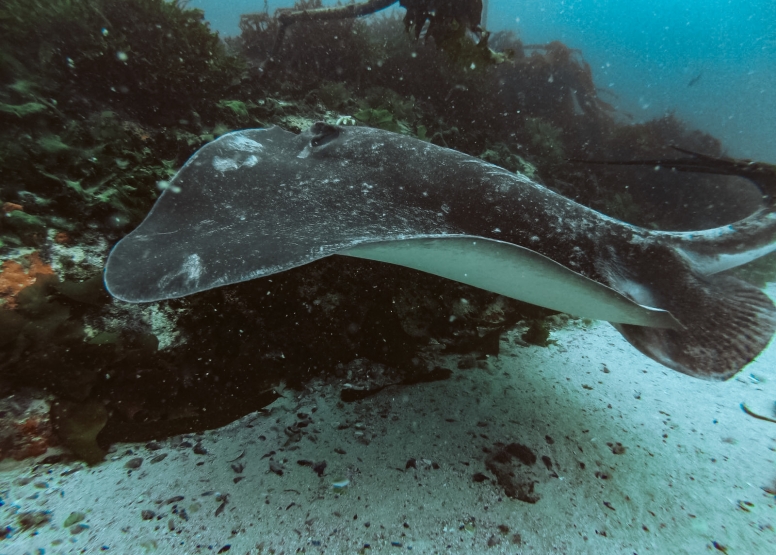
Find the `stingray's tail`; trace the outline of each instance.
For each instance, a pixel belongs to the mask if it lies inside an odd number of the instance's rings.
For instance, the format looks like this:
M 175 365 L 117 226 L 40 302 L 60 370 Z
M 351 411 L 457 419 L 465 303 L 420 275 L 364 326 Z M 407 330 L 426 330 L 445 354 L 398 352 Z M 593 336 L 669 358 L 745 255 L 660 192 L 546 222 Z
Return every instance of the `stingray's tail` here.
M 712 274 L 745 264 L 776 250 L 776 165 L 740 159 L 714 157 L 675 147 L 677 151 L 690 155 L 684 158 L 622 161 L 574 160 L 580 162 L 595 164 L 652 166 L 676 171 L 736 176 L 747 179 L 759 189 L 763 200 L 762 208 L 740 221 L 717 228 L 684 232 L 655 231 L 650 234 L 654 237 L 660 236 L 663 241 L 681 250 L 691 260 L 695 270 L 705 275 Z
M 647 166 L 675 171 L 720 175 L 737 176 L 748 180 L 754 184 L 760 191 L 766 204 L 773 205 L 776 201 L 776 165 L 744 159 L 711 156 L 678 147 L 672 146 L 675 150 L 689 156 L 682 158 L 645 159 L 625 161 L 611 160 L 589 160 L 573 159 L 569 161 L 580 163 L 602 165 L 616 165 Z
M 756 357 L 768 344 L 776 330 L 776 306 L 762 291 L 743 281 L 729 276 L 704 276 L 693 269 L 690 262 L 674 250 L 660 245 L 653 245 L 646 254 L 616 263 L 609 273 L 616 288 L 627 291 L 643 292 L 650 297 L 639 300 L 669 311 L 683 325 L 683 329 L 661 329 L 623 324 L 614 324 L 626 339 L 643 353 L 664 365 L 689 375 L 710 380 L 724 380 L 730 378 Z

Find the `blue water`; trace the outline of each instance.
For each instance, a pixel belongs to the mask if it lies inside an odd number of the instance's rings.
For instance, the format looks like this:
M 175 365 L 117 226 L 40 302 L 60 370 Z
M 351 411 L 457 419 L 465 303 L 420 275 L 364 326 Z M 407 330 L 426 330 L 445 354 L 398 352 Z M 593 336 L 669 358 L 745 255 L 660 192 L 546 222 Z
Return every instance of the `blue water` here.
M 592 67 L 596 83 L 616 96 L 602 93 L 602 97 L 633 117 L 635 121 L 643 121 L 673 111 L 692 126 L 709 132 L 722 140 L 731 155 L 752 158 L 776 163 L 776 0 L 527 0 L 489 0 L 487 27 L 491 30 L 511 29 L 526 43 L 544 43 L 557 39 L 581 51 Z M 194 0 L 188 5 L 204 9 L 212 27 L 225 35 L 238 35 L 239 14 L 263 9 L 261 0 Z M 269 10 L 292 5 L 291 1 L 271 0 Z
M 686 121 L 722 139 L 731 154 L 776 162 L 776 3 L 772 0 L 607 0 L 525 1 L 490 0 L 489 26 L 513 29 L 527 42 L 543 42 L 558 39 L 581 51 L 593 68 L 596 84 L 617 93 L 619 100 L 614 103 L 641 121 L 674 110 Z M 687 85 L 700 75 L 694 86 Z

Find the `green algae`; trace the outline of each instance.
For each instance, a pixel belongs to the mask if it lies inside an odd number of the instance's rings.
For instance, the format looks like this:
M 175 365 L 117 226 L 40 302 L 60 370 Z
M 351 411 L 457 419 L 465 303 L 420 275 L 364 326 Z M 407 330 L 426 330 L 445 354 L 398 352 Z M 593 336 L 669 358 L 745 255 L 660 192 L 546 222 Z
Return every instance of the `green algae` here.
M 489 146 L 479 157 L 488 162 L 502 167 L 516 173 L 522 173 L 532 179 L 538 179 L 538 169 L 524 158 L 511 150 L 507 144 L 503 143 L 497 143 Z
M 26 117 L 38 114 L 47 110 L 47 106 L 38 102 L 29 102 L 17 105 L 0 102 L 0 113 L 14 116 L 20 119 L 26 118 Z
M 603 208 L 603 212 L 622 221 L 629 222 L 637 221 L 641 212 L 641 209 L 628 191 L 623 192 L 616 192 L 602 202 Z
M 35 233 L 43 231 L 46 227 L 46 223 L 44 219 L 36 215 L 25 212 L 21 210 L 16 210 L 5 215 L 4 221 L 10 228 L 21 234 Z
M 408 134 L 411 132 L 410 127 L 404 122 L 395 118 L 395 116 L 388 110 L 384 108 L 379 108 L 375 109 L 369 108 L 365 108 L 352 115 L 356 120 L 368 126 L 374 127 L 394 132 Z
M 249 116 L 248 108 L 244 102 L 237 100 L 222 100 L 218 102 L 218 106 L 225 109 L 231 110 L 236 115 L 244 118 L 248 118 Z

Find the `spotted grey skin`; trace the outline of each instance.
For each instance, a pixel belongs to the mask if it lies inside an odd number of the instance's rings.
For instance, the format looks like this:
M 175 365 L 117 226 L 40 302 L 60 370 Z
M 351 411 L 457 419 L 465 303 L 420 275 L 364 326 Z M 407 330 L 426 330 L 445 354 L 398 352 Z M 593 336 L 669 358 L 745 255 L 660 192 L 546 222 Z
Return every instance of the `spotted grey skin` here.
M 467 155 L 399 134 L 363 127 L 337 127 L 319 122 L 298 136 L 276 127 L 230 133 L 198 150 L 177 174 L 143 223 L 115 246 L 106 264 L 105 285 L 116 298 L 134 303 L 172 298 L 280 272 L 336 253 L 390 261 L 404 259 L 381 258 L 369 251 L 370 245 L 410 245 L 413 241 L 470 238 L 499 248 L 488 250 L 490 260 L 531 265 L 545 261 L 561 270 L 551 287 L 568 288 L 576 294 L 607 292 L 642 309 L 666 313 L 668 321 L 610 319 L 630 343 L 660 363 L 687 374 L 710 379 L 727 379 L 752 360 L 767 344 L 776 329 L 776 308 L 761 291 L 737 279 L 712 276 L 717 271 L 747 262 L 776 248 L 776 217 L 770 204 L 744 221 L 718 229 L 685 233 L 649 231 L 615 220 L 561 196 L 526 178 Z M 460 259 L 465 266 L 468 247 L 464 246 Z M 422 256 L 417 264 L 408 266 L 424 269 Z M 434 249 L 434 241 L 425 243 L 425 249 Z

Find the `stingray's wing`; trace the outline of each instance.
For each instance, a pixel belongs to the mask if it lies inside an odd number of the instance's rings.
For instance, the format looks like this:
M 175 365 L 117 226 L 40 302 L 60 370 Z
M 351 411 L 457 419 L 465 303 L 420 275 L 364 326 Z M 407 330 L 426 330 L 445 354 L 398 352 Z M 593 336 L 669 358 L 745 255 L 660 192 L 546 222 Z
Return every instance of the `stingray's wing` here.
M 432 209 L 396 196 L 402 184 L 368 185 L 358 165 L 347 160 L 309 157 L 310 137 L 297 136 L 275 127 L 267 130 L 247 130 L 229 134 L 201 148 L 180 170 L 142 224 L 114 247 L 106 264 L 105 285 L 116 298 L 136 303 L 179 297 L 208 289 L 281 272 L 336 253 L 404 265 L 545 307 L 581 316 L 627 324 L 674 328 L 679 325 L 668 312 L 639 305 L 609 287 L 589 279 L 528 248 L 483 237 L 466 236 Z M 410 181 L 414 173 L 408 168 L 405 174 Z
M 305 139 L 274 126 L 269 129 L 244 130 L 226 135 L 198 150 L 175 176 L 141 225 L 118 243 L 109 255 L 105 270 L 105 286 L 114 297 L 131 302 L 146 302 L 180 297 L 205 290 L 281 272 L 313 261 L 366 241 L 383 240 L 454 231 L 432 214 L 412 206 L 390 206 L 389 190 L 362 192 L 356 166 L 328 160 L 318 160 L 305 156 Z
M 104 277 L 107 290 L 115 297 L 130 302 L 143 302 L 180 297 L 196 292 L 282 270 L 286 267 L 271 244 L 285 239 L 286 233 L 279 212 L 260 208 L 279 204 L 275 192 L 263 185 L 257 177 L 275 175 L 280 183 L 289 176 L 282 175 L 274 160 L 283 156 L 285 144 L 295 135 L 276 128 L 234 132 L 208 144 L 193 155 L 171 181 L 144 221 L 114 247 L 107 260 Z M 291 242 L 284 246 L 289 251 L 295 251 L 295 244 Z

